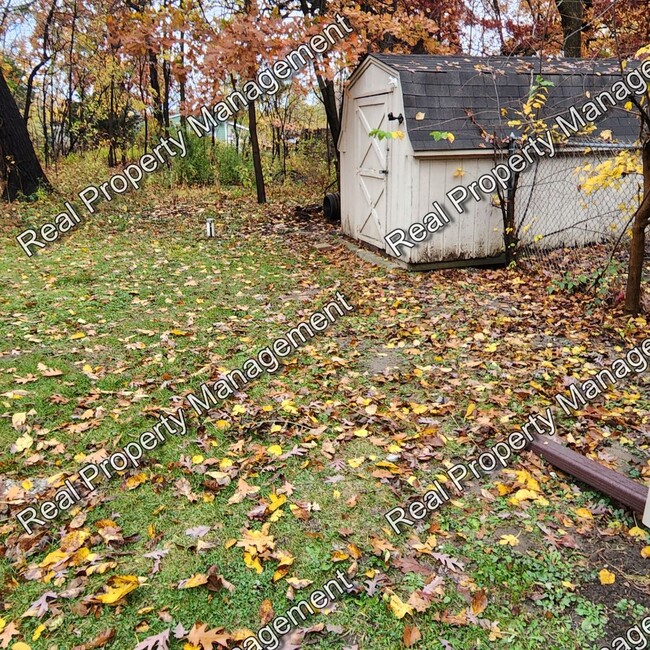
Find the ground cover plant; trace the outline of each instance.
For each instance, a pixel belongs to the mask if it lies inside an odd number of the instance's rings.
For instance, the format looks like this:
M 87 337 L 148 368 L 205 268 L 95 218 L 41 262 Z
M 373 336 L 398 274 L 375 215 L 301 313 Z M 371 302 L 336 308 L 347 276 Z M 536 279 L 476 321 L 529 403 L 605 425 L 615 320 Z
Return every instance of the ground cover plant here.
M 526 451 L 505 470 L 475 481 L 416 528 L 396 535 L 382 514 L 424 492 L 441 471 L 460 459 L 473 457 L 552 403 L 554 395 L 608 363 L 648 335 L 645 317 L 625 318 L 619 308 L 584 294 L 552 290 L 539 269 L 451 270 L 416 275 L 363 262 L 346 247 L 337 229 L 317 217 L 300 217 L 278 189 L 262 207 L 235 191 L 167 188 L 153 183 L 136 196 L 103 206 L 97 217 L 28 261 L 12 240 L 15 232 L 51 212 L 48 199 L 8 211 L 3 234 L 0 371 L 0 648 L 232 648 L 342 570 L 356 586 L 352 593 L 328 605 L 281 640 L 280 648 L 518 648 L 593 648 L 638 622 L 650 606 L 648 535 L 630 513 Z M 570 419 L 556 410 L 560 438 L 571 447 L 642 482 L 648 482 L 648 373 L 610 391 Z M 133 441 L 161 414 L 181 407 L 188 414 L 188 434 L 169 441 L 49 523 L 28 536 L 14 518 L 21 507 L 43 501 L 84 464 Z M 333 298 L 339 289 L 356 309 L 288 358 L 277 373 L 263 375 L 198 418 L 185 396 L 236 366 Z M 218 237 L 205 238 L 205 217 L 215 217 Z

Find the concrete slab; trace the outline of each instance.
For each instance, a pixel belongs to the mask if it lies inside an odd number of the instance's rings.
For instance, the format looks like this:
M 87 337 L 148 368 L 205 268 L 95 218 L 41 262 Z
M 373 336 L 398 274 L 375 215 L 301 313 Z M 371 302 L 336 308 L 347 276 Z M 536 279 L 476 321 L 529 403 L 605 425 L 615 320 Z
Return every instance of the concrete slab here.
M 401 269 L 405 268 L 405 265 L 392 261 L 370 251 L 359 247 L 352 243 L 342 238 L 341 243 L 363 260 L 372 264 L 379 266 L 388 270 Z

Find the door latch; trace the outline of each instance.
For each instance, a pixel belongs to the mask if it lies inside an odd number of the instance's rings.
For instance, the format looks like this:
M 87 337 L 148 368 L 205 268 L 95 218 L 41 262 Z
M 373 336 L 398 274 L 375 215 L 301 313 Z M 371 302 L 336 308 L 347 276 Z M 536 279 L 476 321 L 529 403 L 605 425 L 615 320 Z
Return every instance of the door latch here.
M 388 170 L 380 170 L 380 174 L 381 173 L 385 175 L 388 175 Z

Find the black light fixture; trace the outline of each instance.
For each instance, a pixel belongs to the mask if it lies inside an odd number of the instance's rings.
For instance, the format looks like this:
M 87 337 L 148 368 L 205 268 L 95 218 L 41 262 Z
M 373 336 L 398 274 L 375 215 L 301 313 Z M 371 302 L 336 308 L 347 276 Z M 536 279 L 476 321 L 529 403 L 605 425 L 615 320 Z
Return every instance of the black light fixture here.
M 403 123 L 404 119 L 403 115 L 400 113 L 397 117 L 392 114 L 394 113 L 390 112 L 387 117 L 389 121 L 397 120 L 400 125 Z

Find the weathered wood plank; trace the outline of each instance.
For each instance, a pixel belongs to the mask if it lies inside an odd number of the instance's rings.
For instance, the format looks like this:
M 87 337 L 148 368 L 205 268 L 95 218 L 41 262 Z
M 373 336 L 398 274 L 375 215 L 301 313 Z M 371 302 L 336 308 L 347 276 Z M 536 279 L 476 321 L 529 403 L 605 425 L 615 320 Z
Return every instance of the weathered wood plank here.
M 545 436 L 539 436 L 527 447 L 532 451 L 546 460 L 555 467 L 567 473 L 608 496 L 637 513 L 643 515 L 648 494 L 648 488 L 635 481 L 588 458 L 560 444 Z

